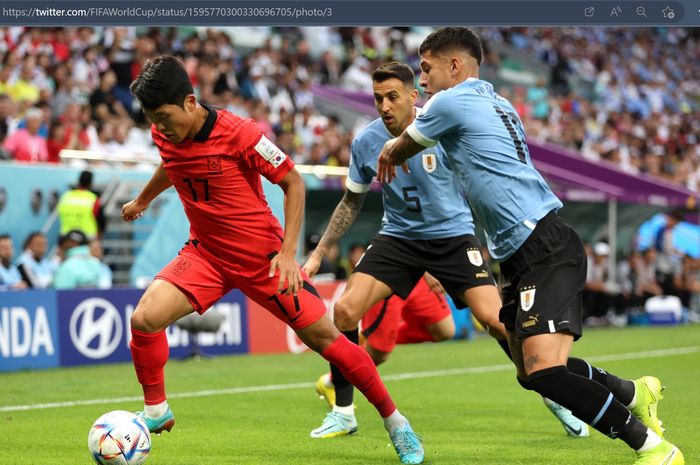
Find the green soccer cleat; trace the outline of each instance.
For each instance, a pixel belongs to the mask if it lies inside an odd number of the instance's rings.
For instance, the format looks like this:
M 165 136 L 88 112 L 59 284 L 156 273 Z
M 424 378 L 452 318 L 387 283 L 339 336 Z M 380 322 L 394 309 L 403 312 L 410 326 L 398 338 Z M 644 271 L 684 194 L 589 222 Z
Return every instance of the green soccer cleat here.
M 663 397 L 662 392 L 664 388 L 658 378 L 651 376 L 646 376 L 633 381 L 635 388 L 635 406 L 630 408 L 631 413 L 641 421 L 645 425 L 662 438 L 665 431 L 657 415 L 657 409 L 658 403 Z
M 570 436 L 580 438 L 589 436 L 589 428 L 587 424 L 574 416 L 570 410 L 545 397 L 541 398 L 549 410 L 554 414 L 564 427 L 566 433 Z
M 329 375 L 325 374 L 319 377 L 316 383 L 315 388 L 316 392 L 320 397 L 325 399 L 329 405 L 331 409 L 335 406 L 335 391 L 334 386 L 327 386 L 325 382 L 325 378 Z
M 349 435 L 353 434 L 357 432 L 357 422 L 355 416 L 345 415 L 331 410 L 326 416 L 321 426 L 311 431 L 310 437 L 320 439 L 326 439 Z
M 400 459 L 402 464 L 421 464 L 424 459 L 424 449 L 422 443 L 422 438 L 413 431 L 408 421 L 405 425 L 393 431 L 390 435 L 391 440 L 396 451 Z
M 665 440 L 663 440 L 659 445 L 647 451 L 639 453 L 634 465 L 684 465 L 685 463 L 683 455 L 677 447 Z
M 151 433 L 158 434 L 162 433 L 164 431 L 170 432 L 173 427 L 175 423 L 175 419 L 172 411 L 169 406 L 165 414 L 158 418 L 154 419 L 146 416 L 144 411 L 136 412 L 136 415 L 143 420 Z

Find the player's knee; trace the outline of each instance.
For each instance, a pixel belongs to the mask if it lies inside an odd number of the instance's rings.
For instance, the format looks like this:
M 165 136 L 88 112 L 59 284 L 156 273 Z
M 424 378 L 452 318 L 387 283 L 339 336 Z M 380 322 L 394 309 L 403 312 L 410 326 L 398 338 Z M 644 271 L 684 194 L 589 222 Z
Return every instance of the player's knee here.
M 359 321 L 359 317 L 356 315 L 357 311 L 354 305 L 351 304 L 348 299 L 341 298 L 334 304 L 334 321 L 337 328 L 342 331 L 348 331 L 357 328 Z
M 456 330 L 454 323 L 450 321 L 450 324 L 444 324 L 436 326 L 433 331 L 430 331 L 432 337 L 434 342 L 439 342 L 449 340 L 455 336 Z
M 534 391 L 545 397 L 550 397 L 554 396 L 561 386 L 564 385 L 562 378 L 566 378 L 568 371 L 566 367 L 561 365 L 543 369 L 532 373 L 528 377 L 526 383 L 527 387 L 526 388 Z
M 139 304 L 134 312 L 131 316 L 130 320 L 131 328 L 141 332 L 148 333 L 154 333 L 164 329 L 149 317 L 145 307 L 140 303 Z

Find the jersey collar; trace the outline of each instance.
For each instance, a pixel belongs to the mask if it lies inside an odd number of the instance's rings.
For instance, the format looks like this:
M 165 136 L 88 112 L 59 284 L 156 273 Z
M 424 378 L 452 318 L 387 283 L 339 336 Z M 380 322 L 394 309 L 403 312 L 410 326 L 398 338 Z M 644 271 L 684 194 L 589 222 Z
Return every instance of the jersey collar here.
M 199 132 L 195 135 L 194 140 L 196 142 L 206 142 L 210 135 L 213 129 L 217 119 L 217 113 L 215 109 L 205 104 L 199 103 L 207 110 L 208 114 L 206 121 Z

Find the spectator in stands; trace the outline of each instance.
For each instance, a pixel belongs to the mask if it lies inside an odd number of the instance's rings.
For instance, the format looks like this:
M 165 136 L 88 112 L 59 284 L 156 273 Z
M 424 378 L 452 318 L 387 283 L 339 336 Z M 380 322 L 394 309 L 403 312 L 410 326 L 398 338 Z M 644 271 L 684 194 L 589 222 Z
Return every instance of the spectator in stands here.
M 25 241 L 22 254 L 21 253 L 16 263 L 19 271 L 24 281 L 28 283 L 28 287 L 36 289 L 43 289 L 49 287 L 52 282 L 56 267 L 46 256 L 48 246 L 46 236 L 42 233 L 37 231 L 29 234 Z
M 66 256 L 57 271 L 54 280 L 54 288 L 59 289 L 94 288 L 98 288 L 100 284 L 101 268 L 101 263 L 98 259 L 91 255 L 87 237 L 81 230 L 71 230 L 66 235 Z
M 675 291 L 674 295 L 676 295 L 680 298 L 684 308 L 689 308 L 693 294 L 700 292 L 700 282 L 698 279 L 695 261 L 689 255 L 683 255 L 682 260 L 680 273 L 675 277 L 674 284 Z
M 89 101 L 92 112 L 92 119 L 98 122 L 104 123 L 116 119 L 124 119 L 129 118 L 129 114 L 120 101 L 116 97 L 114 92 L 117 82 L 116 74 L 111 69 L 101 73 L 99 87 L 94 90 L 90 96 Z
M 27 284 L 22 278 L 16 266 L 12 264 L 12 259 L 14 255 L 14 250 L 11 237 L 7 234 L 0 234 L 0 291 L 11 290 L 19 290 L 27 288 Z
M 0 143 L 3 143 L 7 137 L 14 129 L 11 114 L 13 104 L 11 99 L 8 95 L 4 93 L 0 93 Z
M 644 299 L 639 289 L 639 285 L 641 277 L 640 275 L 643 264 L 640 252 L 636 250 L 632 250 L 627 258 L 619 262 L 617 270 L 617 281 L 619 285 L 622 296 L 623 307 L 628 311 L 635 311 L 642 308 L 644 303 Z
M 59 120 L 54 120 L 49 127 L 49 136 L 47 142 L 48 163 L 61 163 L 60 152 L 66 148 L 72 148 L 66 145 L 65 134 L 66 132 L 64 123 Z
M 68 235 L 60 235 L 57 242 L 55 250 L 53 256 L 49 259 L 55 270 L 57 270 L 60 265 L 65 258 L 66 247 L 69 240 Z
M 639 271 L 639 276 L 637 284 L 637 291 L 642 297 L 644 301 L 649 298 L 655 296 L 663 295 L 663 290 L 658 280 L 657 257 L 657 250 L 653 247 L 649 247 L 641 252 L 642 254 L 642 259 Z
M 113 282 L 113 276 L 111 268 L 104 262 L 104 253 L 102 243 L 99 239 L 94 239 L 89 242 L 89 247 L 91 255 L 100 261 L 100 274 L 98 288 L 103 289 L 108 289 L 112 288 Z
M 620 294 L 617 285 L 609 279 L 608 268 L 610 249 L 609 245 L 604 242 L 597 242 L 593 247 L 593 255 L 590 266 L 587 271 L 587 281 L 583 293 L 583 302 L 585 310 L 584 318 L 592 317 L 596 319 L 603 319 L 611 308 L 615 308 L 619 312 L 621 309 Z M 594 320 L 591 322 L 598 322 Z
M 25 101 L 32 104 L 36 103 L 39 99 L 40 89 L 34 82 L 34 76 L 36 60 L 33 55 L 27 55 L 23 60 L 19 75 L 12 85 L 7 90 L 8 93 L 14 101 L 19 102 Z
M 104 225 L 104 216 L 102 213 L 98 196 L 91 190 L 92 186 L 93 174 L 91 171 L 84 171 L 80 174 L 77 186 L 61 195 L 57 208 L 60 225 L 60 234 L 64 235 L 73 230 L 78 230 L 90 238 L 96 238 L 101 231 L 101 225 Z
M 46 139 L 40 136 L 38 133 L 42 123 L 43 112 L 41 109 L 33 107 L 26 112 L 26 127 L 17 130 L 6 139 L 3 145 L 4 149 L 11 153 L 14 159 L 18 161 L 33 163 L 48 161 L 48 148 Z

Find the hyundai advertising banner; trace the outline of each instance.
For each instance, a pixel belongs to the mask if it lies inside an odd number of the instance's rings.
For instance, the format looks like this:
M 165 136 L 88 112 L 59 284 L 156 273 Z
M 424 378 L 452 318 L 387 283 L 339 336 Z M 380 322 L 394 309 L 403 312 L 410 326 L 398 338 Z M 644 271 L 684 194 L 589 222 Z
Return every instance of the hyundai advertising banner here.
M 60 364 L 66 366 L 120 362 L 126 362 L 132 360 L 129 348 L 130 336 L 130 318 L 143 291 L 139 290 L 112 290 L 102 291 L 91 290 L 87 291 L 62 291 L 58 293 L 60 344 Z M 199 335 L 199 346 L 205 354 L 231 354 L 248 352 L 248 343 L 246 335 L 247 313 L 245 297 L 239 291 L 234 291 L 223 298 L 208 311 L 220 312 L 224 318 L 218 333 L 204 333 Z M 186 356 L 192 352 L 191 335 L 173 325 L 167 329 L 171 359 Z
M 0 371 L 12 371 L 26 369 L 48 368 L 57 366 L 59 362 L 59 334 L 55 291 L 23 291 L 21 292 L 6 292 L 0 293 Z

